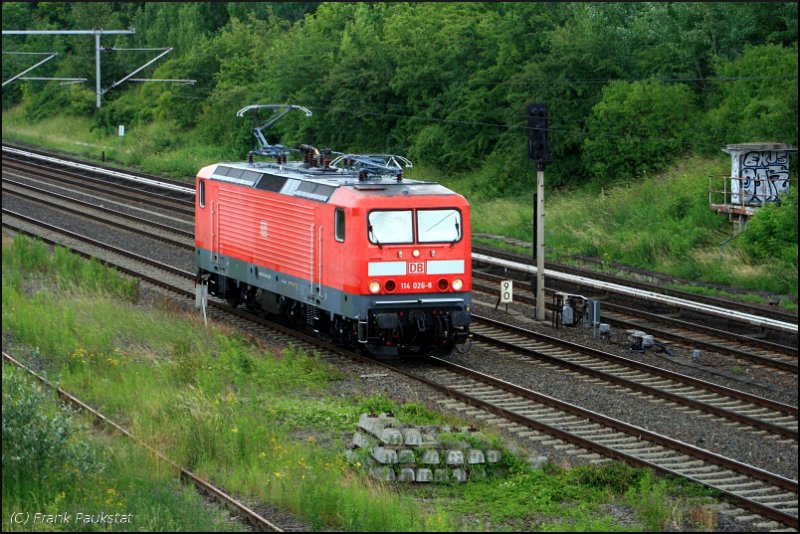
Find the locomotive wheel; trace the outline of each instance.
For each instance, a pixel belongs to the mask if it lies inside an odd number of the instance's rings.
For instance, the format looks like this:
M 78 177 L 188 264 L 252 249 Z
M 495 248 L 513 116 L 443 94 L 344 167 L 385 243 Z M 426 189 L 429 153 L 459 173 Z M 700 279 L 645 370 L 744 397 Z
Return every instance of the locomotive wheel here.
M 455 350 L 460 354 L 466 354 L 469 350 L 471 346 L 471 341 L 472 341 L 471 337 L 466 340 L 468 341 L 461 344 L 455 346 Z
M 225 298 L 228 305 L 234 308 L 238 307 L 238 306 L 244 302 L 244 297 L 243 290 L 237 289 L 228 293 Z

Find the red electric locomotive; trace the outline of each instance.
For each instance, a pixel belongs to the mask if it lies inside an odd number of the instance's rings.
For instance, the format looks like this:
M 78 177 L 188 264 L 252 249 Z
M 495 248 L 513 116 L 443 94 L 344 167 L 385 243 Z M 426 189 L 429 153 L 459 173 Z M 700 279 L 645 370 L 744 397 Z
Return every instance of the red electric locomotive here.
M 471 252 L 469 206 L 464 198 L 439 184 L 403 178 L 401 163 L 411 164 L 402 157 L 383 155 L 342 155 L 332 160 L 328 152 L 301 145 L 306 158 L 301 162 L 287 162 L 284 147 L 263 144 L 261 154 L 270 151 L 277 163 L 248 162 L 215 164 L 202 168 L 197 175 L 195 234 L 198 281 L 208 284 L 208 292 L 233 304 L 282 316 L 345 343 L 361 343 L 374 355 L 448 353 L 469 338 L 471 295 Z

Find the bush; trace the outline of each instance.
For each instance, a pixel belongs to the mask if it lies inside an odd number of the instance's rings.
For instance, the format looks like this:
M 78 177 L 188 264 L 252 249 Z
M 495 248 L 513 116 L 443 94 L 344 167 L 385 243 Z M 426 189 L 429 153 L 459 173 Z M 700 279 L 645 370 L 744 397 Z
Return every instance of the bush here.
M 95 452 L 86 442 L 74 438 L 75 426 L 70 412 L 51 408 L 47 403 L 45 395 L 38 387 L 31 385 L 21 372 L 4 367 L 2 377 L 2 447 L 3 497 L 19 499 L 30 492 L 43 495 L 47 502 L 55 498 L 59 491 L 72 487 L 85 474 L 96 474 L 102 469 Z
M 640 177 L 647 173 L 658 171 L 684 153 L 686 144 L 693 133 L 693 126 L 697 113 L 695 98 L 688 86 L 681 84 L 670 85 L 656 82 L 613 82 L 604 88 L 601 101 L 593 107 L 587 125 L 590 135 L 584 142 L 582 157 L 585 167 L 591 171 L 594 181 L 603 185 L 623 179 Z
M 415 137 L 414 142 L 409 151 L 409 157 L 415 161 L 422 161 L 434 165 L 439 168 L 445 169 L 452 168 L 452 164 L 448 161 L 452 156 L 452 147 L 450 147 L 450 137 L 443 126 L 437 125 L 427 125 L 419 131 Z
M 26 83 L 23 87 L 23 100 L 28 103 L 25 107 L 25 115 L 27 119 L 36 121 L 44 119 L 58 114 L 69 107 L 70 104 L 67 91 L 56 83 L 52 82 L 46 84 L 42 87 L 41 82 Z
M 747 230 L 742 236 L 742 247 L 757 261 L 764 262 L 779 261 L 785 264 L 794 266 L 796 272 L 798 261 L 798 198 L 797 187 L 793 187 L 780 204 L 769 204 L 759 209 L 750 220 L 747 225 Z

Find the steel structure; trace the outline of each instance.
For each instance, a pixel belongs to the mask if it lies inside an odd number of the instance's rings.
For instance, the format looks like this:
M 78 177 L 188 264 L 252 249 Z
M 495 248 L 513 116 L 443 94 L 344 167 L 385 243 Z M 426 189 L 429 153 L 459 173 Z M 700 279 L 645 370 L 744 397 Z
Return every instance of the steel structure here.
M 3 30 L 1 35 L 95 35 L 96 108 L 101 108 L 102 97 L 105 93 L 127 81 L 150 81 L 184 83 L 192 84 L 197 81 L 188 79 L 183 80 L 145 79 L 131 77 L 173 50 L 172 48 L 135 48 L 131 49 L 119 48 L 102 48 L 100 38 L 104 35 L 113 35 L 134 34 L 136 29 L 120 30 L 111 30 L 94 29 L 90 30 Z M 105 89 L 101 89 L 101 62 L 100 51 L 161 51 L 162 53 L 114 83 Z M 4 82 L 3 86 L 17 79 L 21 79 L 22 75 L 41 65 L 56 55 L 58 53 L 49 53 L 53 55 Z M 26 78 L 41 80 L 66 80 L 70 82 L 87 81 L 82 78 Z M 14 52 L 2 52 L 6 55 Z
M 8 79 L 2 83 L 2 87 L 20 78 L 25 74 L 44 64 L 59 54 L 56 52 L 5 52 L 4 50 L 3 55 L 47 55 L 48 57 Z

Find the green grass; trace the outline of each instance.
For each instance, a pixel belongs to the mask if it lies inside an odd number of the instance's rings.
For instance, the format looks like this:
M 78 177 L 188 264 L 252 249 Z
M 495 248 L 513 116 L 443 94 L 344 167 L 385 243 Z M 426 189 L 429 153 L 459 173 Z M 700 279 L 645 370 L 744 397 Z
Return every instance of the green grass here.
M 598 467 L 585 466 L 564 470 L 548 464 L 544 470 L 533 470 L 520 463 L 512 463 L 507 476 L 499 483 L 489 480 L 477 481 L 461 486 L 441 486 L 419 490 L 423 494 L 451 501 L 451 508 L 470 518 L 477 530 L 500 527 L 517 531 L 642 531 L 662 531 L 668 520 L 678 520 L 690 501 L 703 503 L 712 493 L 691 483 L 681 487 L 666 480 L 655 481 L 650 473 L 615 462 Z M 640 522 L 633 524 L 621 524 L 607 512 L 613 506 L 629 509 Z M 669 499 L 677 499 L 681 506 L 668 506 Z
M 125 136 L 104 134 L 93 128 L 92 120 L 84 117 L 55 116 L 33 123 L 25 117 L 22 106 L 3 111 L 2 135 L 4 140 L 48 147 L 98 161 L 104 156 L 107 162 L 136 167 L 144 172 L 164 175 L 193 182 L 198 170 L 202 167 L 221 160 L 230 159 L 234 156 L 224 154 L 218 147 L 194 144 L 179 141 L 191 137 L 171 123 L 154 123 L 146 126 L 126 127 Z
M 89 422 L 57 404 L 53 391 L 44 391 L 24 372 L 4 363 L 3 370 L 3 521 L 5 531 L 78 530 L 102 531 L 109 529 L 124 531 L 244 531 L 244 526 L 229 521 L 229 511 L 208 504 L 193 487 L 182 487 L 170 468 L 125 438 L 98 434 L 90 430 Z M 97 522 L 101 514 L 114 518 L 114 524 Z

